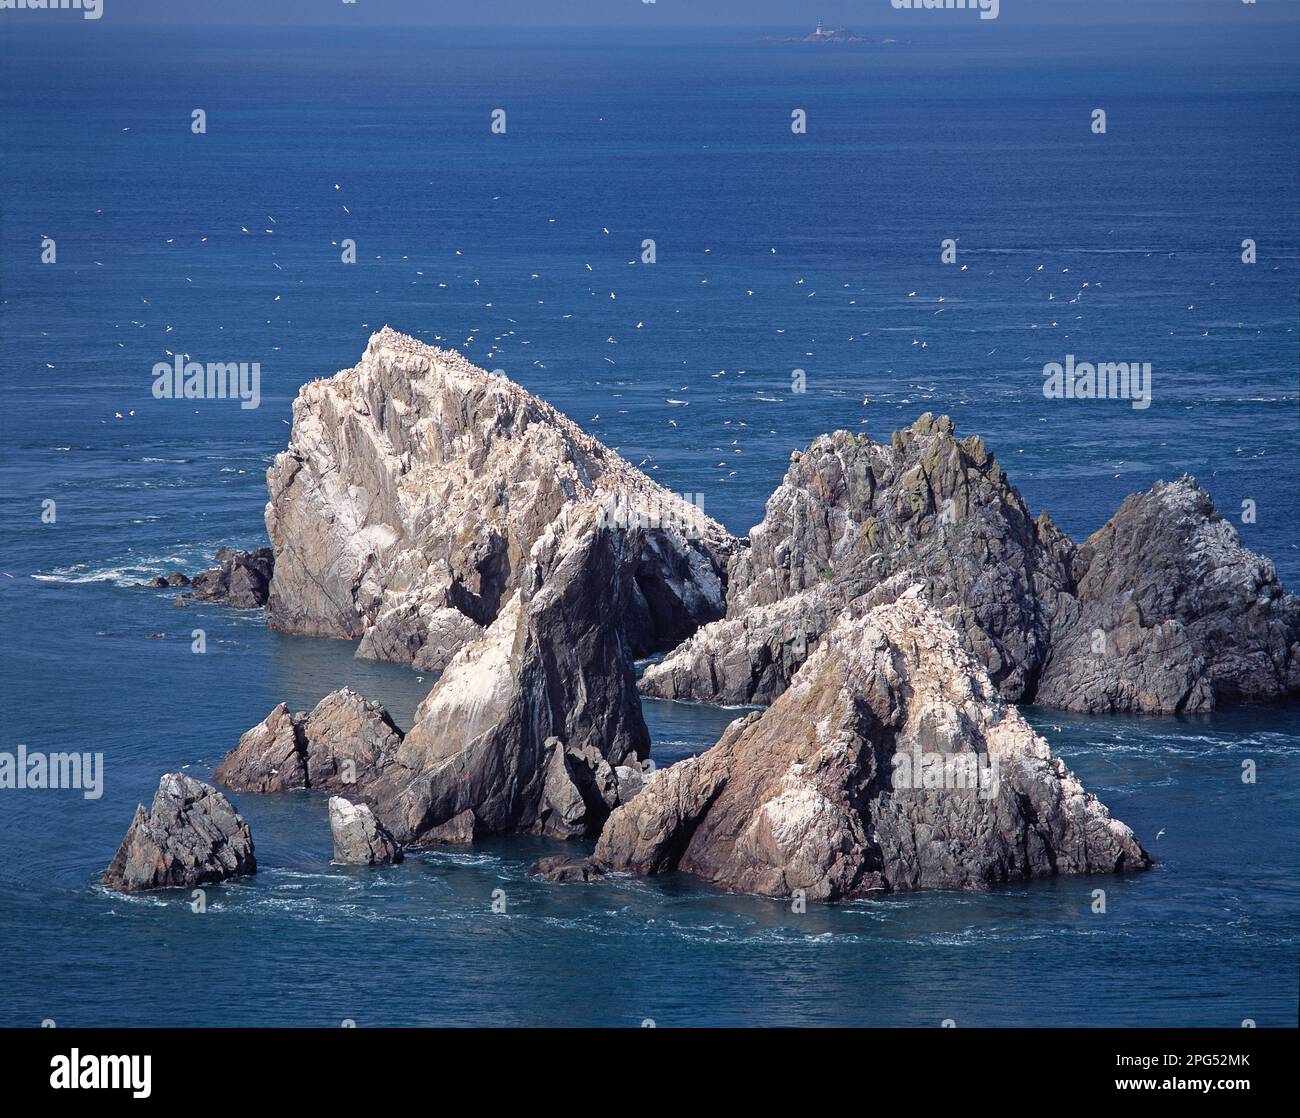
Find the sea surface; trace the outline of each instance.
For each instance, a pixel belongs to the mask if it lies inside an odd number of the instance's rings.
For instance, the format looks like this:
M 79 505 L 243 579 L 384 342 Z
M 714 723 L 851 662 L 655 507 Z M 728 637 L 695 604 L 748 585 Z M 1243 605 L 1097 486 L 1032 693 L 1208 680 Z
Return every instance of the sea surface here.
M 289 438 L 290 403 L 302 383 L 351 365 L 385 322 L 507 373 L 740 534 L 757 522 L 793 451 L 835 427 L 883 438 L 930 410 L 983 437 L 1028 501 L 1082 540 L 1129 494 L 1189 471 L 1291 588 L 1300 588 L 1296 146 L 1300 83 L 1297 25 L 1025 30 L 920 18 L 898 44 L 820 48 L 758 41 L 807 28 L 682 34 L 586 31 L 114 29 L 108 20 L 7 23 L 0 41 L 0 701 L 0 749 L 103 752 L 103 797 L 71 791 L 0 790 L 0 1025 L 124 1025 L 872 1025 L 1295 1026 L 1300 948 L 1300 705 L 1255 706 L 1201 718 L 1086 718 L 1028 709 L 1033 724 L 1156 858 L 1140 877 L 1043 881 L 978 895 L 935 893 L 829 907 L 724 895 L 690 878 L 554 887 L 528 880 L 527 865 L 562 844 L 524 838 L 414 854 L 400 867 L 333 867 L 322 795 L 234 796 L 255 834 L 259 873 L 210 890 L 201 915 L 182 891 L 124 899 L 95 884 L 141 802 L 169 769 L 201 777 L 280 700 L 300 710 L 345 683 L 383 701 L 404 727 L 433 677 L 352 658 L 353 644 L 271 633 L 260 614 L 199 605 L 183 612 L 139 581 L 177 568 L 196 573 L 219 546 L 264 544 L 265 469 Z M 152 366 L 175 356 L 260 363 L 261 405 L 153 399 Z M 1042 367 L 1065 358 L 1153 363 L 1153 403 L 1044 399 Z M 646 702 L 658 763 L 706 750 L 737 711 Z M 957 264 L 940 263 L 943 239 L 957 240 Z M 56 241 L 57 263 L 41 264 L 42 239 Z M 1106 135 L 1090 131 L 1095 107 L 1107 111 Z M 792 110 L 806 110 L 807 134 L 791 132 Z

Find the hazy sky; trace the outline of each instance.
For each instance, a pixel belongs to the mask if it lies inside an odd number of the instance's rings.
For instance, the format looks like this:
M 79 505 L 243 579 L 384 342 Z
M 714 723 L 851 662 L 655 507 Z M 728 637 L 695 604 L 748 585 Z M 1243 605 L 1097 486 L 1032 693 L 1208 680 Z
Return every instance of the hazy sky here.
M 339 0 L 103 0 L 105 25 L 116 22 L 249 24 L 253 23 L 328 24 L 337 23 L 463 25 L 711 26 L 812 26 L 819 18 L 829 26 L 845 26 L 851 29 L 909 26 L 917 21 L 968 20 L 976 18 L 972 12 L 894 11 L 889 0 L 657 0 L 653 5 L 637 0 L 358 0 L 352 5 Z M 1119 22 L 1184 23 L 1219 20 L 1295 21 L 1300 14 L 1300 0 L 1261 0 L 1255 5 L 1243 5 L 1240 0 L 1001 0 L 1000 20 L 984 22 L 991 29 L 1001 23 L 1046 22 L 1088 24 Z M 3 13 L 6 18 L 32 18 L 33 13 Z

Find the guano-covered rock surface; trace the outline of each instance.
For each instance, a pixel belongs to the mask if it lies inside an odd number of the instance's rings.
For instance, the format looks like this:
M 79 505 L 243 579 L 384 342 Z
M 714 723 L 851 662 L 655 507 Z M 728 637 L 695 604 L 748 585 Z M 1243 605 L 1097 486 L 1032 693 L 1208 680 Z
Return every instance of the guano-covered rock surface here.
M 294 403 L 291 443 L 269 470 L 266 527 L 276 559 L 267 608 L 271 626 L 292 633 L 362 640 L 358 654 L 441 671 L 460 648 L 480 636 L 527 576 L 533 546 L 571 505 L 590 502 L 604 509 L 612 527 L 644 524 L 624 626 L 636 655 L 673 645 L 725 610 L 725 574 L 735 541 L 691 503 L 658 485 L 552 407 L 507 379 L 475 367 L 458 353 L 436 349 L 387 328 L 373 335 L 358 365 L 304 386 Z

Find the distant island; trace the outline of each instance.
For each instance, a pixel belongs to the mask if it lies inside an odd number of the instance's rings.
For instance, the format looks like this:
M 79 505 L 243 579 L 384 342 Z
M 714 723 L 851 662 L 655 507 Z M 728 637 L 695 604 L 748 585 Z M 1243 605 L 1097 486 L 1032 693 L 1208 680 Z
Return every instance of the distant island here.
M 806 36 L 794 38 L 768 38 L 763 41 L 770 42 L 831 44 L 895 43 L 894 39 L 874 40 L 854 35 L 846 29 L 838 29 L 826 30 L 819 21 L 814 31 Z

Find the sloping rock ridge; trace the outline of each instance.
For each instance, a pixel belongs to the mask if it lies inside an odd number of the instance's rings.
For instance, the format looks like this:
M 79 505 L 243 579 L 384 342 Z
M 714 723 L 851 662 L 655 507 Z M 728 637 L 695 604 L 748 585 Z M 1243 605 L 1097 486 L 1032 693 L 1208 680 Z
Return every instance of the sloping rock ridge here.
M 124 893 L 171 887 L 188 887 L 219 882 L 233 876 L 257 872 L 251 830 L 226 797 L 210 785 L 180 773 L 169 773 L 162 776 L 149 811 L 138 804 L 132 824 L 100 881 L 104 886 Z
M 794 453 L 784 481 L 767 502 L 764 521 L 751 532 L 749 551 L 737 554 L 730 569 L 726 619 L 707 626 L 643 675 L 642 691 L 650 696 L 727 703 L 767 703 L 780 694 L 841 611 L 852 603 L 860 609 L 889 600 L 917 582 L 985 666 L 1005 696 L 1015 701 L 1032 694 L 1048 650 L 1053 619 L 1072 593 L 1072 544 L 1044 515 L 1036 519 L 978 436 L 957 440 L 951 420 L 925 414 L 885 445 L 842 430 L 819 438 L 805 451 Z
M 925 602 L 921 586 L 859 617 L 846 614 L 829 630 L 787 690 L 763 713 L 753 713 L 731 725 L 713 749 L 650 775 L 639 795 L 612 813 L 597 844 L 593 862 L 604 869 L 649 874 L 682 870 L 738 892 L 826 901 L 921 888 L 982 889 L 998 883 L 1060 874 L 1113 873 L 1146 868 L 1151 862 L 1127 826 L 1113 819 L 1007 702 L 953 627 Z
M 1060 618 L 1035 699 L 1042 704 L 1086 712 L 1209 712 L 1226 702 L 1265 699 L 1300 691 L 1300 599 L 1284 592 L 1272 563 L 1241 546 L 1237 531 L 1217 513 L 1210 498 L 1192 477 L 1157 483 L 1148 493 L 1130 495 L 1113 518 L 1080 546 L 1075 564 L 1078 579 L 1077 600 Z
M 358 655 L 409 662 L 428 670 L 442 670 L 460 648 L 481 635 L 524 580 L 534 546 L 567 507 L 585 502 L 605 508 L 612 528 L 620 531 L 630 518 L 643 528 L 626 628 L 635 655 L 674 644 L 725 610 L 725 572 L 736 541 L 691 503 L 655 483 L 551 406 L 510 381 L 477 368 L 455 352 L 439 350 L 387 328 L 373 335 L 356 367 L 304 386 L 294 404 L 291 444 L 268 471 L 267 529 L 276 560 L 267 609 L 271 626 L 291 633 L 361 639 Z

